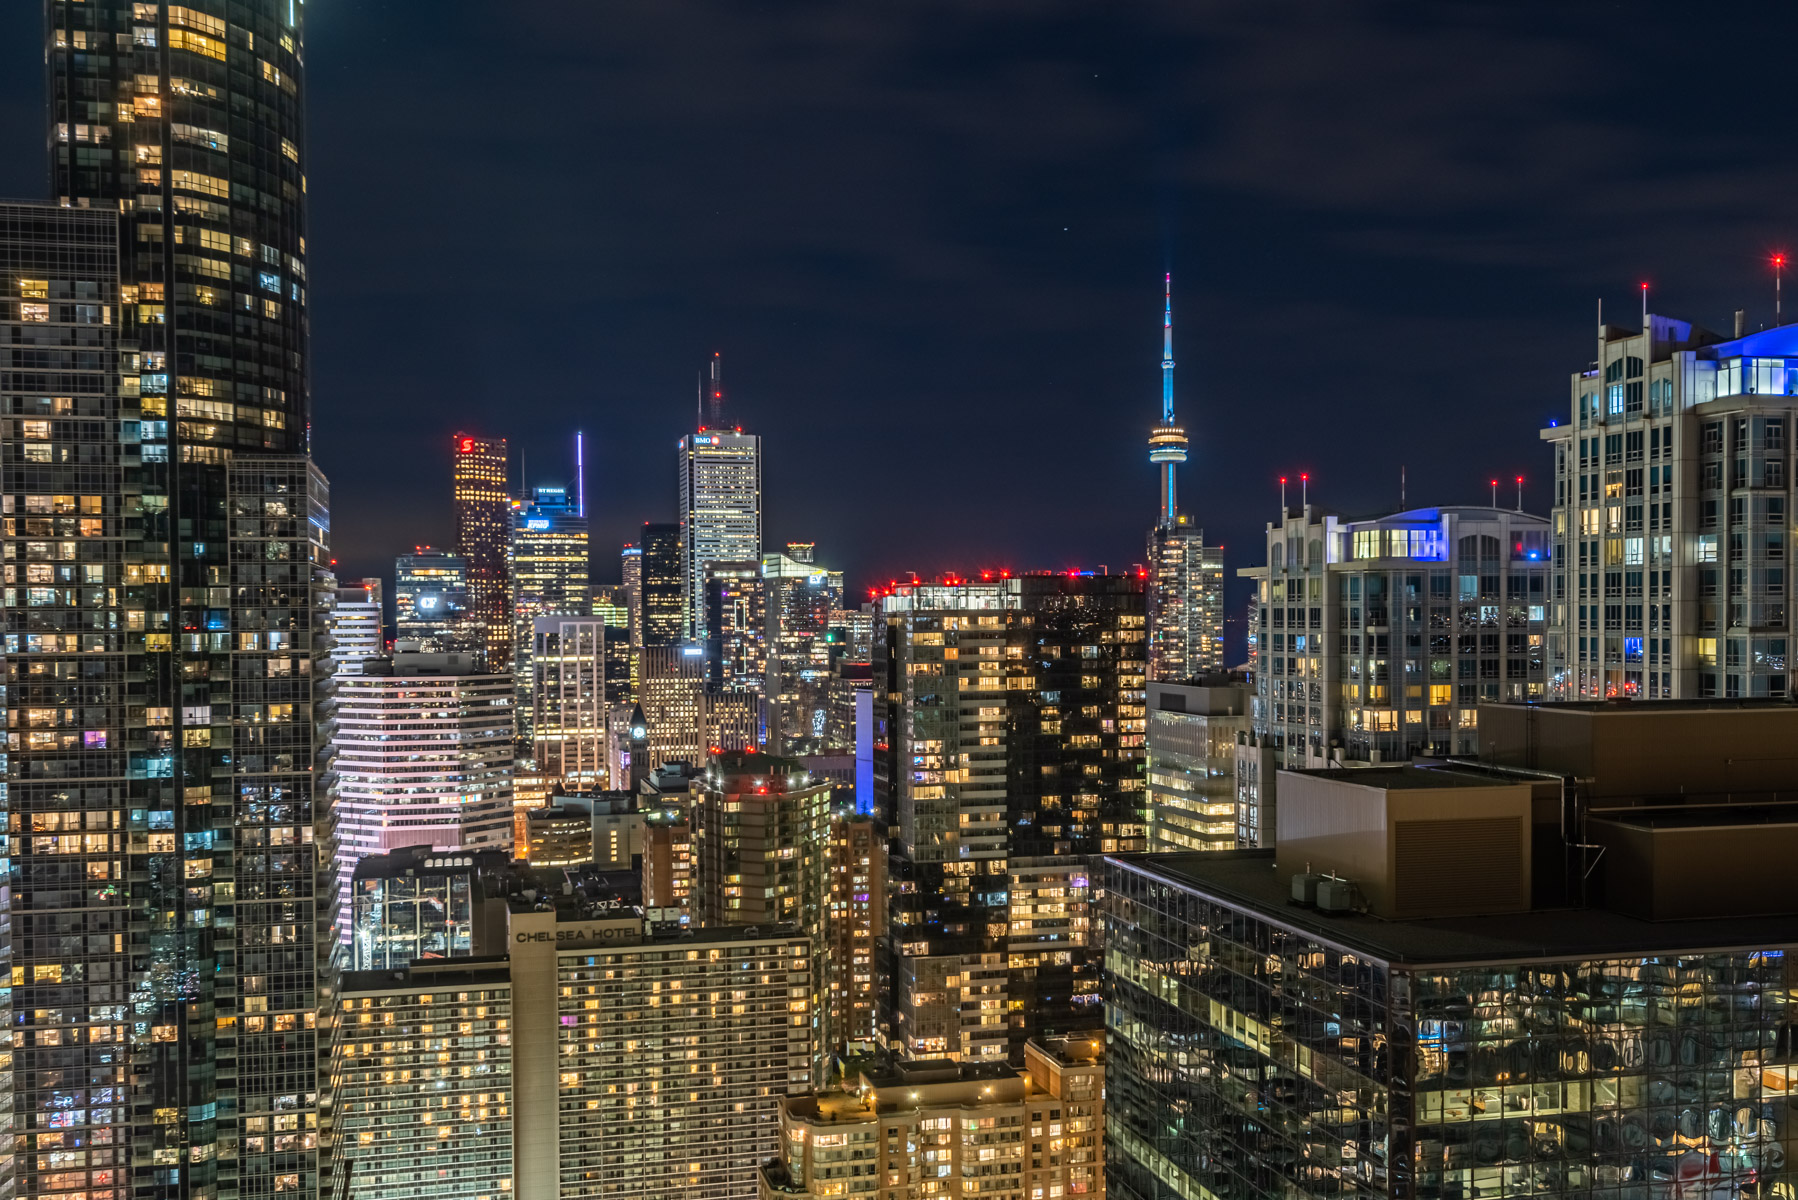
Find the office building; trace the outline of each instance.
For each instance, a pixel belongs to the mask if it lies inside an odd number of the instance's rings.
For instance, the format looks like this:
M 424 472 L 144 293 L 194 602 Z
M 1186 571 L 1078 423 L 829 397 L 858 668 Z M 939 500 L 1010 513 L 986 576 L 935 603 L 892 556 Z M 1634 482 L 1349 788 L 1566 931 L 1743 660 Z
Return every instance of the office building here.
M 762 515 L 760 438 L 723 425 L 723 393 L 719 358 L 715 353 L 710 364 L 711 377 L 702 383 L 710 418 L 699 431 L 682 437 L 678 451 L 681 554 L 683 601 L 681 637 L 703 642 L 707 626 L 704 593 L 706 569 L 715 563 L 759 561 L 761 554 Z
M 1471 754 L 1477 742 L 1477 706 L 1482 702 L 1539 698 L 1545 694 L 1544 648 L 1549 560 L 1548 522 L 1537 516 L 1489 507 L 1418 508 L 1371 520 L 1345 520 L 1306 504 L 1266 527 L 1266 566 L 1241 571 L 1257 586 L 1258 652 L 1251 726 L 1258 743 L 1283 767 L 1319 767 L 1333 763 L 1401 761 L 1418 754 Z
M 1789 581 L 1793 432 L 1798 412 L 1798 327 L 1782 326 L 1752 334 L 1726 339 L 1687 322 L 1647 313 L 1642 331 L 1600 324 L 1594 363 L 1570 376 L 1570 417 L 1541 431 L 1555 458 L 1554 569 L 1549 658 L 1550 693 L 1556 698 L 1672 698 L 1785 696 L 1790 693 L 1787 657 L 1794 634 Z
M 630 644 L 635 650 L 643 645 L 641 593 L 642 589 L 642 546 L 636 543 L 628 543 L 621 550 L 621 571 L 623 598 L 629 612 Z
M 636 599 L 642 647 L 664 648 L 683 643 L 683 614 L 684 574 L 682 564 L 682 527 L 678 524 L 645 523 L 640 540 L 640 581 Z
M 879 1046 L 879 950 L 887 929 L 887 827 L 841 801 L 846 793 L 838 787 L 829 821 L 829 856 L 827 864 L 826 1019 L 822 1044 L 825 1053 L 851 1053 Z
M 703 649 L 699 645 L 669 646 L 645 645 L 641 658 L 640 704 L 647 733 L 645 768 L 651 770 L 673 761 L 696 766 L 707 758 Z
M 504 957 L 408 964 L 346 973 L 342 978 L 340 1123 L 356 1195 L 407 1197 L 411 1200 L 509 1200 L 513 1195 L 513 1101 L 515 1037 L 513 983 Z
M 359 672 L 362 659 L 381 656 L 386 653 L 380 579 L 365 578 L 356 583 L 334 589 L 327 620 L 331 646 L 330 658 L 332 674 Z
M 326 483 L 308 464 L 302 14 L 269 0 L 234 9 L 235 28 L 257 38 L 260 69 L 221 80 L 228 36 L 223 20 L 187 9 L 163 9 L 146 33 L 133 33 L 133 7 L 106 0 L 45 10 L 51 198 L 68 213 L 8 204 L 0 217 L 0 292 L 10 374 L 0 381 L 8 451 L 3 491 L 26 539 L 7 560 L 37 592 L 8 603 L 7 709 L 29 735 L 6 761 L 9 809 L 22 830 L 79 820 L 89 832 L 78 856 L 62 840 L 11 846 L 14 895 L 67 898 L 88 936 L 77 951 L 65 913 L 14 914 L 12 1021 L 13 1122 L 24 1138 L 8 1188 L 20 1196 L 115 1192 L 125 1185 L 250 1193 L 331 1189 L 327 1055 L 314 1034 L 330 912 L 314 895 L 315 851 L 298 839 L 330 819 L 313 786 L 313 681 L 325 672 Z M 245 1149 L 244 1133 L 268 1122 L 278 1101 L 303 1131 L 285 1156 Z M 304 1032 L 275 1035 L 231 1020 L 253 998 Z M 292 852 L 243 854 L 250 828 L 295 841 Z M 130 877 L 190 880 L 144 906 Z M 31 535 L 24 515 L 47 500 L 53 541 Z M 65 695 L 78 652 L 84 697 L 76 711 Z M 168 987 L 166 963 L 207 963 Z M 255 1077 L 229 1078 L 235 1061 L 259 1063 Z M 258 164 L 251 184 L 234 178 L 247 162 Z
M 1157 524 L 1149 535 L 1147 557 L 1150 678 L 1159 681 L 1179 682 L 1224 670 L 1223 631 L 1223 570 L 1221 546 L 1207 545 L 1202 529 L 1178 505 L 1176 467 L 1187 460 L 1188 434 L 1176 424 L 1173 382 L 1171 274 L 1166 277 L 1164 301 L 1161 424 L 1150 432 L 1150 462 L 1160 468 L 1160 508 Z
M 600 618 L 541 614 L 533 619 L 531 663 L 534 677 L 532 689 L 534 766 L 576 792 L 613 786 L 608 769 L 606 744 L 610 704 L 606 692 L 606 626 Z
M 831 741 L 831 697 L 834 668 L 843 646 L 830 637 L 833 618 L 842 608 L 843 574 L 816 565 L 811 544 L 790 544 L 802 547 L 803 561 L 781 553 L 768 553 L 761 558 L 767 609 L 771 747 L 788 754 L 807 754 L 846 743 Z
M 1206 684 L 1149 683 L 1147 745 L 1148 849 L 1155 852 L 1231 849 L 1237 848 L 1238 821 L 1235 768 L 1238 740 L 1248 732 L 1249 687 L 1221 678 Z
M 360 858 L 353 871 L 348 915 L 351 927 L 350 946 L 355 971 L 400 969 L 417 960 L 460 957 L 503 952 L 505 886 L 495 883 L 510 874 L 510 855 L 502 850 L 437 852 L 420 844 Z M 497 916 L 490 911 L 490 905 L 499 905 Z
M 645 814 L 632 794 L 618 790 L 558 794 L 550 803 L 527 814 L 526 858 L 533 867 L 589 867 L 600 872 L 636 871 L 644 847 Z
M 913 1057 L 1002 1058 L 1039 1033 L 1089 1028 L 1099 1021 L 1097 968 L 1091 941 L 1089 857 L 1146 845 L 1143 757 L 1146 738 L 1144 583 L 1137 576 L 1044 575 L 999 580 L 900 585 L 884 597 L 875 650 L 872 723 L 874 808 L 896 828 L 889 874 L 894 901 L 885 953 L 883 1030 L 891 1042 Z
M 707 623 L 705 632 L 706 674 L 708 687 L 739 689 L 764 694 L 767 680 L 767 617 L 760 563 L 712 563 L 705 572 L 705 608 Z
M 471 609 L 468 562 L 464 557 L 420 546 L 412 554 L 397 556 L 395 563 L 396 640 L 415 642 L 420 651 L 430 653 L 458 653 L 485 657 L 486 631 Z
M 753 750 L 762 745 L 765 705 L 759 692 L 734 689 L 708 689 L 704 694 L 705 745 L 709 752 Z
M 514 671 L 519 683 L 520 742 L 529 743 L 533 735 L 534 708 L 531 693 L 534 677 L 530 662 L 535 642 L 535 618 L 552 615 L 589 618 L 593 599 L 589 576 L 587 519 L 573 496 L 562 486 L 540 486 L 534 489 L 530 501 L 513 501 L 509 551 L 510 603 L 514 624 Z
M 1108 1184 L 1114 1195 L 1454 1196 L 1749 1196 L 1791 1187 L 1785 1144 L 1791 1136 L 1790 959 L 1797 945 L 1787 864 L 1798 846 L 1790 760 L 1744 755 L 1798 734 L 1784 703 L 1637 702 L 1481 705 L 1478 761 L 1282 772 L 1274 849 L 1110 859 L 1106 865 Z
M 339 885 L 347 891 L 358 858 L 420 844 L 442 851 L 510 850 L 512 841 L 514 744 L 512 712 L 514 689 L 509 675 L 478 671 L 466 656 L 399 653 L 389 659 L 365 659 L 362 674 L 337 680 L 332 745 L 335 756 Z
M 1105 1058 L 1101 1039 L 1086 1037 L 1026 1041 L 1022 1069 L 1002 1064 L 917 1060 L 864 1070 L 838 1087 L 780 1099 L 781 1155 L 761 1168 L 759 1198 L 871 1196 L 880 1200 L 923 1200 L 1000 1197 L 1010 1200 L 1105 1196 Z
M 454 443 L 453 476 L 453 514 L 457 553 L 466 563 L 469 606 L 473 619 L 481 625 L 486 641 L 486 667 L 495 672 L 510 672 L 513 636 L 509 560 L 512 525 L 507 442 L 505 438 L 484 438 L 458 434 Z

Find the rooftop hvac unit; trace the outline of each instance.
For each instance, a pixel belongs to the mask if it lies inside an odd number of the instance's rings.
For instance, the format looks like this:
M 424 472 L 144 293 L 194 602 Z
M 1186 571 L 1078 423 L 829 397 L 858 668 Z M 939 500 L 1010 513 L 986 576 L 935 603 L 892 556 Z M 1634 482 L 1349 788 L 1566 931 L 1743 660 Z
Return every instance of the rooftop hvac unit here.
M 1322 876 L 1309 872 L 1293 874 L 1291 881 L 1291 899 L 1295 902 L 1309 906 L 1318 904 L 1318 889 Z
M 1325 878 L 1318 883 L 1316 891 L 1316 905 L 1320 910 L 1335 913 L 1349 912 L 1353 908 L 1355 896 L 1355 888 L 1353 883 L 1347 880 L 1332 878 Z

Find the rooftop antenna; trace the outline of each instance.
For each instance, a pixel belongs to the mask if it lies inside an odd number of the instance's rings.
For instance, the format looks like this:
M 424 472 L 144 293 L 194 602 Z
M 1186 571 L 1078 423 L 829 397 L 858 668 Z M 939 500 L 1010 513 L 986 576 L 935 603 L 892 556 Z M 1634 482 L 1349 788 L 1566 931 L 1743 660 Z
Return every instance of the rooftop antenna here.
M 1283 522 L 1285 518 L 1287 507 L 1287 499 L 1286 486 L 1288 481 L 1287 477 L 1283 476 L 1279 478 L 1281 490 Z
M 710 407 L 711 425 L 718 428 L 724 428 L 722 413 L 723 402 L 721 368 L 721 355 L 714 351 L 711 362 Z
M 1308 473 L 1301 473 L 1302 500 L 1302 506 L 1308 506 Z
M 1523 491 L 1524 477 L 1521 475 L 1516 476 L 1517 494 L 1517 510 L 1520 514 L 1523 510 Z
M 1776 315 L 1776 327 L 1781 321 L 1782 303 L 1781 292 L 1783 270 L 1786 260 L 1785 255 L 1781 252 L 1774 255 L 1771 260 L 1775 275 Z
M 696 428 L 702 430 L 706 428 L 705 419 L 705 386 L 704 371 L 702 370 L 696 373 Z
M 1645 337 L 1650 335 L 1648 308 L 1649 288 L 1649 283 L 1645 281 L 1640 284 L 1641 300 L 1642 330 Z M 1650 342 L 1650 351 L 1652 347 Z
M 576 439 L 577 511 L 578 516 L 585 518 L 584 483 L 584 434 L 577 430 Z
M 1401 463 L 1401 511 L 1405 509 L 1406 505 L 1406 466 Z

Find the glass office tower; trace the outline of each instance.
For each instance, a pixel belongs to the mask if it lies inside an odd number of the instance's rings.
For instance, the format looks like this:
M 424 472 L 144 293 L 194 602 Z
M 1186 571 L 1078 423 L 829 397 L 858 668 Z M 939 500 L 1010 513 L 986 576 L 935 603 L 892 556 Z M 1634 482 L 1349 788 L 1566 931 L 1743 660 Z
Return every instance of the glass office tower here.
M 9 442 L 5 493 L 15 507 L 49 503 L 50 534 L 25 542 L 19 566 L 49 566 L 60 592 L 37 613 L 7 607 L 21 645 L 8 648 L 9 675 L 46 736 L 7 763 L 20 889 L 32 906 L 18 914 L 14 1037 L 19 1195 L 222 1197 L 330 1190 L 327 978 L 329 899 L 318 887 L 329 812 L 314 792 L 313 684 L 324 672 L 316 621 L 326 562 L 325 482 L 309 465 L 302 6 L 289 0 L 45 2 L 51 196 L 115 224 L 116 265 L 100 262 L 88 228 L 75 234 L 83 249 L 6 282 L 46 294 L 16 299 L 41 351 L 75 350 L 68 370 L 12 374 L 4 404 L 20 440 Z M 119 339 L 116 363 L 79 328 L 96 322 Z
M 588 523 L 575 498 L 561 485 L 535 487 L 529 501 L 514 501 L 508 564 L 513 622 L 514 672 L 520 694 L 517 707 L 520 742 L 527 742 L 533 737 L 532 660 L 535 643 L 534 619 L 548 615 L 587 617 L 592 603 L 588 559 Z
M 467 562 L 467 581 L 471 611 L 486 633 L 487 668 L 498 673 L 510 670 L 514 631 L 511 625 L 509 567 L 512 503 L 509 491 L 507 440 L 458 435 L 454 444 L 453 484 L 454 522 L 458 553 Z
M 1442 921 L 1386 921 L 1298 906 L 1266 851 L 1110 860 L 1104 875 L 1108 1037 L 1107 1191 L 1123 1200 L 1182 1197 L 1450 1197 L 1574 1196 L 1602 1200 L 1790 1195 L 1793 1184 L 1783 1150 L 1791 1137 L 1790 917 L 1654 922 L 1577 909 Z

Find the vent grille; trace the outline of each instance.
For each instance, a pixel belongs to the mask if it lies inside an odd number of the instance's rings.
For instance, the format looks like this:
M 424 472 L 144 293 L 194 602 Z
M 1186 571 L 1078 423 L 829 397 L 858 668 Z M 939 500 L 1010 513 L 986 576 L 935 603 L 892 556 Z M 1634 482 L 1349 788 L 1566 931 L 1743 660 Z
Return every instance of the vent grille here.
M 1430 916 L 1515 911 L 1524 908 L 1522 822 L 1516 817 L 1400 821 L 1395 824 L 1394 916 Z

